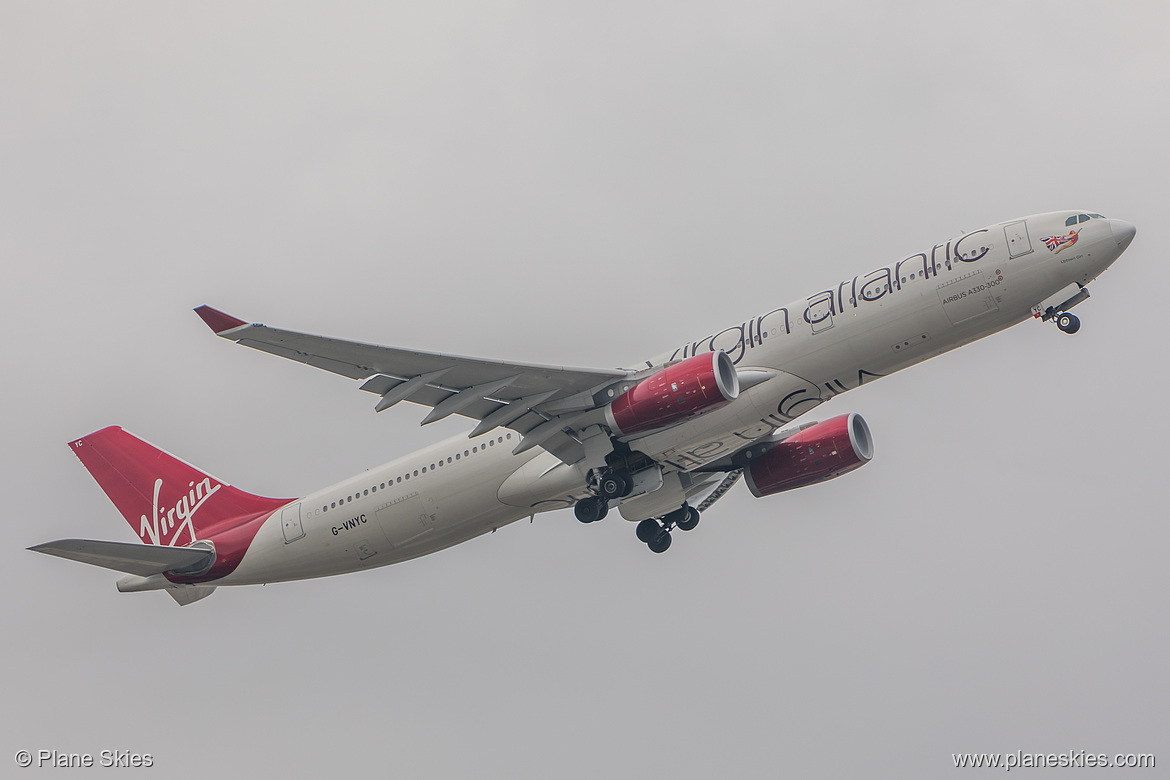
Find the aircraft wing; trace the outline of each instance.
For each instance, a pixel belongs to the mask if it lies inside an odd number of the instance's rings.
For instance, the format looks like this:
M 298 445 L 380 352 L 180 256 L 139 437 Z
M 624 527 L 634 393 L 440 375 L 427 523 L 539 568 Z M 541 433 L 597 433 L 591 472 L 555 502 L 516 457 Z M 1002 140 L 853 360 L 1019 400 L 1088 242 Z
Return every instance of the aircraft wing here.
M 609 402 L 604 390 L 632 376 L 631 372 L 513 363 L 373 345 L 272 328 L 258 323 L 248 323 L 207 306 L 194 309 L 218 336 L 258 350 L 314 366 L 362 382 L 360 389 L 380 396 L 374 411 L 382 411 L 404 400 L 432 408 L 422 421 L 423 425 L 457 414 L 481 421 L 470 435 L 475 436 L 501 425 L 523 435 L 518 452 L 540 445 L 567 463 L 575 463 L 585 456 L 583 448 L 571 431 L 585 413 Z

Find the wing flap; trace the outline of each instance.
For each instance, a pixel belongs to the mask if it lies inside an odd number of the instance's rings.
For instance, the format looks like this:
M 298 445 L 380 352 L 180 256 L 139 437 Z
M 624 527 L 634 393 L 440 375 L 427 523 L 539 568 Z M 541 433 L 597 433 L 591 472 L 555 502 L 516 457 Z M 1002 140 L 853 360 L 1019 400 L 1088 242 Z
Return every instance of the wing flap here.
M 149 545 L 130 543 L 76 539 L 65 539 L 33 546 L 30 550 L 143 577 L 205 564 L 214 556 L 214 552 L 208 549 Z

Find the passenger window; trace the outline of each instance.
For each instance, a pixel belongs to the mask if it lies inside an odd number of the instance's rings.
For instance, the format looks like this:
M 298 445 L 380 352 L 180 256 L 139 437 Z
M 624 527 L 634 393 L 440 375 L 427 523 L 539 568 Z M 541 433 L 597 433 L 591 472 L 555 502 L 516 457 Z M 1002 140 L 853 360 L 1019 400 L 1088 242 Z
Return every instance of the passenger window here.
M 367 489 L 363 491 L 363 495 L 368 496 L 369 494 L 369 490 Z
M 401 483 L 403 480 L 403 476 L 402 478 L 401 476 L 397 478 L 397 483 Z

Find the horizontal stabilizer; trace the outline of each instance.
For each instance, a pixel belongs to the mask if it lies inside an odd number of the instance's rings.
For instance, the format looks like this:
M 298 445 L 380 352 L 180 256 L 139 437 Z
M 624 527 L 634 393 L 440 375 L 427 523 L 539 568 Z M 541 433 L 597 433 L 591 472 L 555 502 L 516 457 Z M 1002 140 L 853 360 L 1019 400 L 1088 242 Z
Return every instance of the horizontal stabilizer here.
M 129 543 L 75 539 L 65 539 L 33 546 L 27 549 L 122 572 L 139 575 L 144 577 L 180 569 L 187 569 L 210 563 L 215 554 L 209 549 L 148 545 Z

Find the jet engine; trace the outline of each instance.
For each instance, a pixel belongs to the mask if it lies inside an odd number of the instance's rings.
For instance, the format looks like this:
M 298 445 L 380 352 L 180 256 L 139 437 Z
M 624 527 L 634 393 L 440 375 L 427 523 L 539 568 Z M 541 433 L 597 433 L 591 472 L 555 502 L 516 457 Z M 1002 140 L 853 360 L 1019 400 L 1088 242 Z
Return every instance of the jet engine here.
M 855 412 L 817 423 L 776 444 L 744 469 L 744 476 L 751 493 L 758 498 L 826 481 L 861 467 L 872 459 L 873 449 L 871 433 L 864 419 Z
M 606 408 L 606 421 L 615 433 L 626 435 L 663 427 L 718 408 L 735 399 L 739 393 L 739 379 L 730 357 L 722 351 L 693 356 L 662 369 L 641 380 Z

